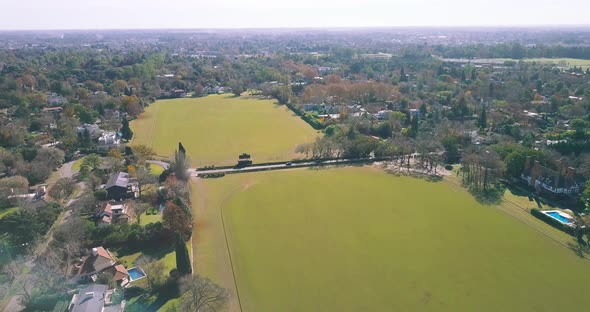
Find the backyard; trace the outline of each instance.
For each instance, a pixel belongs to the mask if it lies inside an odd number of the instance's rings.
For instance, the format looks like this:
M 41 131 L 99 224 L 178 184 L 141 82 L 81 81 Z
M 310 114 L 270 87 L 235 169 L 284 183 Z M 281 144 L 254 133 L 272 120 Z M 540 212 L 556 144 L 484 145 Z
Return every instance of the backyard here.
M 271 100 L 235 97 L 228 95 L 212 95 L 205 97 L 168 100 L 160 100 L 149 106 L 139 118 L 130 123 L 135 135 L 131 144 L 144 144 L 153 148 L 160 157 L 171 157 L 179 142 L 182 142 L 194 166 L 215 165 L 232 165 L 236 163 L 239 154 L 246 153 L 251 154 L 255 162 L 286 160 L 296 157 L 295 149 L 298 144 L 313 141 L 318 134 L 308 125 L 292 113 L 284 106 L 278 106 Z
M 198 180 L 193 183 L 193 194 L 200 194 L 193 203 L 197 221 L 193 247 L 197 271 L 230 289 L 233 295 L 229 310 L 258 311 L 311 311 L 320 306 L 337 311 L 382 311 L 387 310 L 436 311 L 541 311 L 576 310 L 590 304 L 590 297 L 564 294 L 563 285 L 585 294 L 590 288 L 586 278 L 590 273 L 590 263 L 510 214 L 501 207 L 480 205 L 464 190 L 448 182 L 431 182 L 405 177 L 395 177 L 372 167 L 315 170 L 307 169 L 234 175 L 220 179 Z M 555 237 L 566 240 L 560 232 Z

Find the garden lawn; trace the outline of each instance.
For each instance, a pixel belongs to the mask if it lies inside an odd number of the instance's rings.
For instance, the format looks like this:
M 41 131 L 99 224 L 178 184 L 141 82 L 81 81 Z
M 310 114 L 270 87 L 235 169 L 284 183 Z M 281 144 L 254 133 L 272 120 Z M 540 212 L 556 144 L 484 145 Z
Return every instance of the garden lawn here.
M 150 173 L 153 175 L 160 176 L 164 170 L 164 167 L 161 166 L 156 164 L 150 163 L 149 165 Z
M 144 212 L 141 216 L 140 221 L 140 223 L 143 227 L 144 226 L 151 223 L 161 222 L 162 220 L 162 214 L 157 213 L 153 214 L 148 214 Z
M 160 100 L 149 106 L 144 113 L 131 123 L 134 135 L 131 145 L 144 144 L 152 147 L 159 156 L 170 157 L 178 147 L 178 142 L 182 142 L 194 166 L 213 165 L 232 165 L 237 163 L 238 155 L 242 153 L 248 153 L 252 155 L 254 162 L 289 160 L 296 157 L 295 149 L 297 145 L 313 141 L 318 133 L 284 106 L 275 105 L 273 101 L 250 98 L 242 98 L 225 95 L 212 95 L 207 97 Z
M 9 215 L 17 211 L 18 209 L 18 207 L 10 207 L 12 208 L 8 208 L 0 209 L 0 220 L 4 218 L 4 217 Z
M 77 172 L 81 169 L 81 166 L 84 160 L 84 157 L 82 157 L 75 161 L 72 165 L 72 171 Z
M 195 234 L 195 262 L 199 273 L 210 277 L 234 293 L 231 310 L 236 310 L 235 289 L 231 271 L 233 267 L 243 311 L 567 311 L 582 311 L 590 308 L 590 297 L 581 295 L 589 291 L 590 262 L 579 258 L 571 251 L 493 206 L 481 206 L 465 191 L 446 182 L 435 183 L 406 177 L 394 177 L 371 167 L 317 170 L 305 169 L 232 175 L 220 179 L 200 180 L 192 185 L 196 199 L 193 203 L 198 222 Z M 232 266 L 224 246 L 224 228 L 228 239 Z M 225 221 L 220 223 L 220 208 Z
M 147 247 L 141 250 L 112 249 L 116 252 L 119 261 L 128 269 L 136 266 L 135 261 L 143 255 L 149 256 L 164 263 L 165 269 L 164 274 L 167 276 L 172 269 L 176 268 L 176 256 L 173 243 L 170 247 Z M 128 303 L 125 310 L 133 312 L 156 311 L 176 311 L 175 309 L 178 304 L 178 298 L 172 298 L 162 291 L 158 296 L 154 295 L 141 296 L 129 298 Z M 147 280 L 144 278 L 132 283 L 132 285 L 142 287 L 147 287 Z M 190 243 L 186 243 L 190 253 L 192 252 Z

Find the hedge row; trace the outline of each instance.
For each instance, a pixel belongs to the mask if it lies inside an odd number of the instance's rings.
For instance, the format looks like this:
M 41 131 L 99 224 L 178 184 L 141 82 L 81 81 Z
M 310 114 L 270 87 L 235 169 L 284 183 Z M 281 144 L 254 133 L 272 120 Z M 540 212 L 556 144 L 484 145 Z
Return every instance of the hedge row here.
M 557 220 L 543 213 L 540 209 L 534 208 L 531 210 L 531 214 L 539 219 L 560 230 L 571 235 L 575 235 L 575 230 L 573 227 L 569 226 L 563 224 Z
M 294 104 L 287 103 L 286 106 L 303 120 L 316 130 L 322 130 L 326 127 L 319 120 L 307 114 L 303 111 L 293 105 Z
M 95 246 L 112 247 L 123 246 L 133 248 L 139 248 L 146 245 L 154 245 L 159 243 L 170 242 L 173 237 L 173 233 L 166 229 L 160 221 L 142 226 L 136 223 L 130 224 L 116 224 L 95 228 L 91 231 L 89 239 L 90 245 Z
M 202 173 L 198 175 L 198 176 L 202 178 L 217 178 L 224 177 L 225 175 L 225 173 Z

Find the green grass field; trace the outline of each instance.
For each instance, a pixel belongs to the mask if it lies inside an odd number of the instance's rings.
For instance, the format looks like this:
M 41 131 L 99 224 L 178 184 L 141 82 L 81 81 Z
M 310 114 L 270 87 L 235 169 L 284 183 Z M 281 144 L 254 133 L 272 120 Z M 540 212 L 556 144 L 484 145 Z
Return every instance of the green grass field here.
M 411 178 L 393 176 L 372 168 L 344 168 L 323 170 L 295 170 L 232 175 L 220 179 L 200 180 L 193 184 L 194 208 L 197 218 L 194 248 L 198 271 L 230 289 L 236 299 L 232 267 L 234 271 L 243 311 L 569 311 L 582 311 L 590 308 L 590 297 L 581 295 L 589 291 L 590 262 L 579 258 L 570 250 L 556 243 L 537 231 L 493 206 L 481 206 L 465 191 L 446 182 L 433 183 Z M 225 232 L 231 251 L 231 263 L 226 249 Z M 236 310 L 237 300 L 233 300 L 229 310 Z M 224 224 L 219 218 L 221 208 L 224 216 Z
M 533 62 L 549 64 L 555 64 L 559 66 L 568 67 L 580 67 L 584 70 L 590 67 L 590 60 L 583 59 L 567 58 L 526 58 L 521 61 L 529 62 Z M 505 58 L 492 58 L 490 59 L 476 59 L 480 62 L 493 61 L 499 62 L 510 61 L 518 62 L 522 60 L 517 59 Z
M 318 134 L 308 125 L 283 106 L 276 106 L 273 101 L 248 98 L 237 98 L 226 95 L 214 95 L 200 98 L 188 98 L 169 100 L 161 100 L 149 106 L 139 118 L 130 123 L 135 134 L 131 144 L 144 144 L 150 146 L 161 156 L 172 156 L 180 141 L 184 145 L 195 166 L 208 165 L 231 165 L 237 162 L 238 155 L 245 152 L 251 154 L 255 162 L 261 162 L 292 159 L 295 155 L 294 150 L 298 144 L 313 141 Z

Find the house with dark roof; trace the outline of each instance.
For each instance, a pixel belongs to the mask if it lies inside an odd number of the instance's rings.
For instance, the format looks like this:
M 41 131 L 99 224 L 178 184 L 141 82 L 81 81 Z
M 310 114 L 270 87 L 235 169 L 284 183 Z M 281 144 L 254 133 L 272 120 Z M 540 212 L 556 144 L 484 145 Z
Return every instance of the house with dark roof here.
M 125 309 L 120 305 L 113 305 L 112 298 L 116 290 L 109 290 L 107 285 L 101 284 L 92 284 L 80 289 L 79 294 L 74 294 L 68 308 L 68 312 L 93 312 L 122 311 Z
M 542 165 L 537 160 L 533 160 L 530 156 L 526 156 L 525 167 L 521 177 L 529 186 L 534 187 L 537 193 L 546 192 L 556 195 L 569 194 L 579 194 L 580 188 L 575 178 L 576 169 L 568 165 L 568 160 L 564 157 L 558 160 L 555 165 L 557 169 L 552 169 Z
M 92 253 L 84 259 L 81 264 L 77 266 L 79 268 L 78 275 L 80 277 L 90 277 L 94 279 L 93 277 L 104 270 L 113 266 L 117 263 L 113 255 L 106 249 L 101 246 L 97 246 L 99 247 L 92 248 Z
M 171 96 L 174 98 L 179 98 L 186 97 L 187 94 L 185 90 L 181 89 L 173 89 L 171 93 Z
M 108 199 L 114 200 L 133 199 L 139 197 L 139 186 L 137 182 L 130 178 L 128 173 L 123 172 L 119 172 L 111 176 L 106 185 L 107 194 Z
M 90 137 L 95 138 L 99 138 L 102 133 L 102 131 L 97 124 L 84 124 L 76 128 L 76 131 L 79 136 L 83 136 L 85 132 L 89 132 Z

